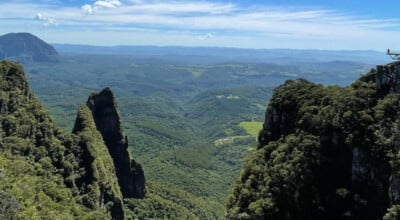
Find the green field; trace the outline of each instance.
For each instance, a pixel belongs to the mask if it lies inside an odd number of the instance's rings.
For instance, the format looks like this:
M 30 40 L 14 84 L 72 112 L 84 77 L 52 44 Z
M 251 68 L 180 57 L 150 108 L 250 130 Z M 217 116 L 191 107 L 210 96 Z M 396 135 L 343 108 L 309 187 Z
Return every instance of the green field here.
M 241 128 L 245 129 L 248 134 L 252 136 L 258 136 L 259 132 L 262 128 L 263 124 L 263 122 L 253 121 L 244 121 L 239 124 Z

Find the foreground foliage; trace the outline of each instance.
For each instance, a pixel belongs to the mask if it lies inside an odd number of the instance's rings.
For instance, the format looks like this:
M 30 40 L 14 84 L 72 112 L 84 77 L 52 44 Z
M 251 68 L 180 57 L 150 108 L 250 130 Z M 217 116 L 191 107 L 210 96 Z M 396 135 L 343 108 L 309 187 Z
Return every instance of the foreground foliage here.
M 14 63 L 6 62 L 0 62 L 0 123 L 1 127 L 0 140 L 0 194 L 3 199 L 0 205 L 4 219 L 74 219 L 78 217 L 82 219 L 110 219 L 111 215 L 115 218 L 119 219 L 123 218 L 122 198 L 115 174 L 111 158 L 98 132 L 83 108 L 78 117 L 85 126 L 78 136 L 65 133 L 55 125 L 49 115 L 30 91 L 22 67 Z
M 399 144 L 400 94 L 388 94 L 388 90 L 377 89 L 374 70 L 348 87 L 344 88 L 334 86 L 326 87 L 303 80 L 288 81 L 276 89 L 267 110 L 264 127 L 259 136 L 259 145 L 257 150 L 247 157 L 239 178 L 233 189 L 228 206 L 228 219 L 369 219 L 398 219 L 398 193 L 400 189 L 398 183 L 399 168 L 398 164 Z

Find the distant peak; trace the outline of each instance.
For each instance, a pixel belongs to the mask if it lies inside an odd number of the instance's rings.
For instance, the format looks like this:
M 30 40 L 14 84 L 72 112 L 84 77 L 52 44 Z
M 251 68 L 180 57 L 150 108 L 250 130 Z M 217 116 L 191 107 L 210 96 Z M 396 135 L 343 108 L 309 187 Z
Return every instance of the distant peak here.
M 2 36 L 24 36 L 35 37 L 36 39 L 36 36 L 30 33 L 26 32 L 19 32 L 15 33 L 9 33 Z
M 25 63 L 36 62 L 58 62 L 60 58 L 58 53 L 53 46 L 50 45 L 36 36 L 32 34 L 28 33 L 11 33 L 0 36 L 0 59 L 5 59 L 14 60 Z

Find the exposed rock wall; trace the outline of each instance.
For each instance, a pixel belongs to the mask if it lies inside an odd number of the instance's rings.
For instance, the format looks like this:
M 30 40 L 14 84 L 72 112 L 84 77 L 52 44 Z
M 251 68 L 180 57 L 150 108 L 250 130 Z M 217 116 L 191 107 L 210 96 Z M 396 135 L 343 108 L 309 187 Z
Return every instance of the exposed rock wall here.
M 76 183 L 80 188 L 84 188 L 92 197 L 87 199 L 95 202 L 87 202 L 89 207 L 100 209 L 107 209 L 111 214 L 112 218 L 117 220 L 124 219 L 124 214 L 122 200 L 123 200 L 118 183 L 115 169 L 112 158 L 109 153 L 100 133 L 97 129 L 91 112 L 87 106 L 82 106 L 78 112 L 73 132 L 79 136 L 80 140 L 79 140 L 82 151 L 82 158 L 80 166 L 86 170 L 85 175 L 76 181 Z
M 112 92 L 108 87 L 99 93 L 92 94 L 87 101 L 87 105 L 91 111 L 97 128 L 100 132 L 114 162 L 119 184 L 124 198 L 143 198 L 145 194 L 145 180 L 144 173 L 140 165 L 130 158 L 128 151 L 128 142 L 126 136 L 123 135 L 123 131 L 121 125 L 116 103 Z
M 377 84 L 377 88 L 383 90 L 385 90 L 393 92 L 400 92 L 400 60 L 395 62 L 384 65 L 378 65 L 376 69 L 375 80 Z
M 10 209 L 10 213 L 0 212 L 0 219 L 118 219 L 124 219 L 122 200 L 122 195 L 119 188 L 113 162 L 101 136 L 96 127 L 90 110 L 85 106 L 79 111 L 76 122 L 75 135 L 66 133 L 56 126 L 48 113 L 30 90 L 22 66 L 13 62 L 1 61 L 0 66 L 0 191 L 3 196 L 0 200 L 3 210 Z M 4 198 L 10 199 L 14 202 L 12 207 Z

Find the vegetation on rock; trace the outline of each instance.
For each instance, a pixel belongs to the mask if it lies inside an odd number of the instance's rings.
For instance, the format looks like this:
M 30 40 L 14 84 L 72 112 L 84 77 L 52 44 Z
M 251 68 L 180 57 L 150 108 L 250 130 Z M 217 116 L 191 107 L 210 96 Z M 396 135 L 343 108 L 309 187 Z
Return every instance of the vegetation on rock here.
M 15 63 L 2 61 L 0 65 L 0 181 L 0 213 L 2 219 L 77 219 L 124 219 L 124 212 L 123 199 L 113 159 L 109 152 L 103 136 L 96 126 L 94 117 L 89 106 L 83 105 L 78 113 L 75 125 L 74 134 L 67 134 L 58 128 L 29 89 L 22 67 Z M 132 163 L 131 167 L 141 167 L 135 163 Z M 129 156 L 127 150 L 125 155 Z
M 372 219 L 398 219 L 399 185 L 399 176 L 398 155 L 400 151 L 398 142 L 400 111 L 400 94 L 392 94 L 377 88 L 375 78 L 376 70 L 372 71 L 347 87 L 330 86 L 326 87 L 303 80 L 291 80 L 276 89 L 267 109 L 263 128 L 258 137 L 259 147 L 247 157 L 239 178 L 233 189 L 228 205 L 227 219 Z
M 74 135 L 68 135 L 55 126 L 49 115 L 30 91 L 22 67 L 16 63 L 8 62 L 0 62 L 0 117 L 1 133 L 0 140 L 0 192 L 5 199 L 1 206 L 6 211 L 5 216 L 24 219 L 61 219 L 61 215 L 65 219 L 72 219 L 78 216 L 88 219 L 108 219 L 107 209 L 101 209 L 92 205 L 90 192 L 83 188 L 91 188 L 92 186 L 80 184 L 84 178 L 91 178 L 86 174 L 90 171 L 80 165 L 85 162 L 80 156 L 82 152 L 79 138 Z
M 98 93 L 91 94 L 84 109 L 90 110 L 95 123 L 95 126 L 101 135 L 100 140 L 103 140 L 108 149 L 108 151 L 112 158 L 120 187 L 124 198 L 143 198 L 145 194 L 145 177 L 141 165 L 135 162 L 130 156 L 128 149 L 128 141 L 126 136 L 124 136 L 120 121 L 119 115 L 112 91 L 108 88 L 107 88 Z M 77 131 L 82 125 L 76 124 L 73 131 Z

